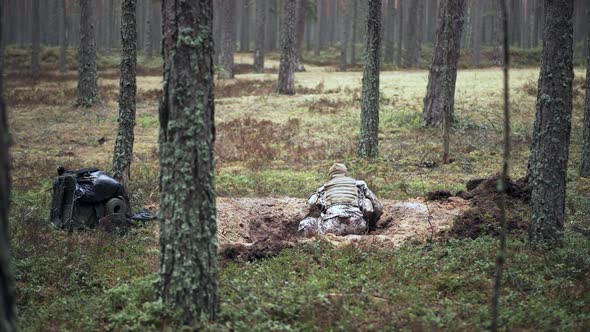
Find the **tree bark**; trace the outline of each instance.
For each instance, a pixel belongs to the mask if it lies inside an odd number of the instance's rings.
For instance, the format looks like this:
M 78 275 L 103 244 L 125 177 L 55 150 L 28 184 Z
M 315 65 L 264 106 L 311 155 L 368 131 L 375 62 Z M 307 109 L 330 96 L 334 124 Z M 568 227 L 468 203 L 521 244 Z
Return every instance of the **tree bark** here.
M 250 17 L 249 12 L 250 14 L 250 0 L 242 0 L 240 12 L 240 18 L 241 16 L 240 25 L 240 52 L 249 52 L 250 50 L 249 46 L 250 42 L 249 29 Z
M 41 31 L 40 22 L 40 0 L 32 0 L 32 46 L 31 69 L 31 74 L 33 78 L 37 79 L 40 74 L 40 29 Z
M 482 18 L 482 3 L 475 1 L 477 2 L 472 2 L 472 32 L 473 36 L 472 53 L 472 63 L 474 67 L 479 68 L 480 66 L 481 41 L 482 30 L 481 26 Z
M 585 98 L 584 117 L 583 140 L 583 145 L 581 157 L 580 176 L 585 177 L 590 177 L 590 32 L 586 42 L 587 52 L 587 60 L 586 83 L 586 93 Z
M 460 54 L 460 43 L 464 20 L 465 4 L 465 0 L 442 0 L 439 7 L 439 23 L 435 40 L 434 54 L 432 64 L 430 68 L 428 85 L 426 96 L 424 100 L 424 108 L 423 115 L 426 125 L 433 127 L 440 127 L 443 123 L 445 116 L 452 121 L 454 117 L 454 105 L 455 87 L 457 72 L 457 65 Z
M 394 0 L 387 0 L 386 20 L 385 25 L 386 27 L 384 35 L 385 42 L 384 63 L 393 63 L 394 59 L 394 45 L 395 23 L 395 5 Z
M 291 95 L 295 94 L 294 75 L 296 63 L 296 43 L 295 36 L 296 22 L 297 0 L 284 0 L 284 11 L 283 26 L 281 36 L 281 51 L 279 73 L 277 93 L 282 94 Z
M 322 38 L 323 32 L 322 28 L 324 19 L 323 15 L 323 11 L 324 1 L 322 0 L 316 0 L 316 13 L 317 17 L 316 22 L 316 42 L 314 55 L 319 58 L 322 46 Z
M 348 63 L 347 60 L 347 52 L 349 36 L 350 24 L 350 19 L 349 8 L 346 0 L 340 3 L 341 30 L 340 47 L 340 71 L 346 71 Z
M 408 45 L 406 51 L 404 59 L 404 68 L 419 67 L 420 63 L 421 43 L 420 20 L 423 7 L 423 0 L 412 0 L 408 15 L 408 28 L 409 30 L 407 34 Z
M 222 35 L 219 63 L 222 66 L 218 73 L 218 79 L 230 79 L 234 78 L 234 74 L 233 70 L 234 64 L 234 54 L 236 41 L 235 20 L 235 13 L 236 3 L 232 0 L 221 0 L 221 10 L 223 14 L 221 17 Z
M 97 100 L 98 89 L 97 82 L 96 43 L 94 28 L 94 22 L 93 5 L 92 0 L 80 0 L 80 42 L 78 54 L 78 70 L 79 74 L 78 87 L 78 96 L 77 105 L 87 107 L 91 107 Z
M 296 42 L 295 47 L 296 56 L 295 63 L 295 70 L 298 72 L 304 72 L 305 68 L 303 64 L 303 49 L 305 29 L 305 21 L 307 4 L 307 0 L 297 0 L 296 19 L 296 27 L 295 38 Z
M 59 67 L 61 72 L 63 73 L 67 71 L 67 42 L 66 33 L 67 35 L 66 26 L 67 26 L 66 22 L 67 18 L 66 7 L 66 0 L 58 0 L 59 10 L 58 8 L 59 18 L 58 22 L 59 26 L 59 34 L 60 54 L 60 58 Z
M 160 230 L 161 264 L 158 286 L 159 297 L 166 306 L 183 311 L 183 323 L 189 326 L 203 317 L 215 320 L 218 310 L 217 255 L 216 196 L 214 188 L 215 161 L 213 151 L 215 137 L 214 114 L 214 95 L 213 40 L 212 31 L 213 11 L 212 0 L 187 1 L 179 0 L 168 0 L 163 2 L 163 33 L 164 84 L 159 113 L 160 129 Z
M 267 0 L 268 13 L 267 16 L 268 18 L 266 27 L 267 31 L 266 36 L 266 51 L 275 51 L 277 43 L 277 29 L 278 31 L 277 24 L 278 13 L 277 6 L 277 0 Z
M 121 182 L 127 192 L 127 186 L 130 173 L 134 140 L 134 130 L 136 114 L 136 92 L 137 88 L 136 79 L 137 45 L 136 0 L 123 0 L 121 4 L 121 39 L 122 43 L 121 52 L 120 75 L 120 85 L 118 131 L 113 156 L 113 176 Z
M 397 51 L 396 64 L 398 68 L 402 67 L 403 52 L 404 29 L 403 30 L 404 24 L 404 20 L 405 16 L 403 4 L 404 0 L 399 0 L 398 5 L 398 32 Z
M 153 2 L 150 0 L 145 4 L 145 28 L 144 47 L 144 51 L 148 59 L 151 59 L 153 56 L 153 52 L 152 37 L 153 31 L 152 12 L 151 7 L 153 6 Z
M 381 0 L 369 0 L 368 7 L 366 43 L 362 84 L 361 109 L 361 123 L 359 148 L 358 153 L 360 157 L 375 158 L 378 154 L 379 107 L 379 99 L 380 95 L 379 88 L 381 36 Z
M 352 2 L 353 5 L 352 10 L 353 15 L 352 20 L 352 30 L 351 45 L 350 64 L 356 64 L 356 54 L 357 32 L 357 22 L 358 2 L 354 0 Z
M 574 0 L 545 0 L 545 23 L 543 39 L 543 48 L 541 68 L 538 84 L 538 92 L 536 112 L 529 164 L 529 178 L 531 189 L 531 223 L 529 227 L 529 236 L 532 241 L 545 240 L 558 240 L 562 238 L 565 215 L 565 205 L 566 183 L 568 156 L 571 125 L 572 102 L 573 60 L 573 30 L 572 17 Z
M 265 33 L 266 11 L 266 0 L 256 0 L 256 38 L 255 42 L 254 63 L 255 71 L 258 73 L 262 73 L 264 70 L 265 43 Z
M 8 148 L 10 140 L 6 107 L 4 102 L 3 83 L 3 73 L 4 51 L 2 36 L 4 29 L 4 23 L 2 21 L 5 8 L 5 4 L 2 0 L 0 3 L 0 331 L 5 331 L 10 332 L 17 331 L 16 320 L 15 295 L 14 282 L 10 266 L 11 259 L 8 230 L 9 219 L 8 218 L 8 213 L 10 205 L 10 160 Z

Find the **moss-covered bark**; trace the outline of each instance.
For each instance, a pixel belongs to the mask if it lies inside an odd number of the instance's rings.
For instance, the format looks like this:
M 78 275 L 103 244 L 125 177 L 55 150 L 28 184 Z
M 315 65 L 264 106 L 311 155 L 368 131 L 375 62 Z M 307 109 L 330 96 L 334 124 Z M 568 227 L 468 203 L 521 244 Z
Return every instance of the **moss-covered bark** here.
M 265 42 L 265 33 L 266 11 L 266 4 L 267 0 L 257 0 L 255 5 L 256 7 L 256 33 L 255 40 L 254 63 L 255 71 L 258 73 L 262 73 L 264 70 Z
M 433 61 L 430 67 L 429 78 L 426 96 L 424 100 L 423 118 L 427 126 L 438 127 L 442 126 L 445 119 L 445 112 L 450 112 L 446 117 L 452 121 L 454 114 L 454 108 L 455 88 L 457 72 L 457 65 L 460 53 L 460 44 L 463 27 L 466 0 L 444 0 L 440 3 L 439 10 L 439 15 L 437 33 L 435 39 L 435 44 Z
M 360 140 L 358 154 L 362 157 L 376 157 L 378 153 L 379 108 L 379 101 L 380 93 L 379 88 L 381 36 L 381 0 L 369 0 L 367 19 L 367 27 L 366 42 L 363 71 L 361 105 L 361 117 Z
M 573 32 L 572 17 L 574 0 L 545 0 L 545 24 L 543 36 L 544 43 L 538 89 L 536 112 L 529 164 L 529 174 L 531 189 L 531 224 L 529 228 L 529 233 L 531 240 L 553 240 L 562 238 L 565 213 L 565 201 L 567 168 L 571 123 L 572 101 L 573 61 Z
M 77 103 L 79 106 L 90 107 L 97 101 L 98 94 L 97 75 L 96 52 L 96 41 L 94 27 L 93 0 L 80 0 L 80 43 L 78 53 L 78 71 L 79 75 L 78 86 L 78 96 Z
M 120 83 L 118 132 L 115 144 L 113 159 L 113 176 L 117 179 L 121 181 L 126 189 L 129 180 L 134 140 L 134 130 L 136 114 L 136 94 L 137 88 L 136 79 L 137 45 L 136 0 L 123 0 L 121 4 L 121 51 L 120 74 Z
M 158 286 L 159 297 L 168 306 L 182 310 L 185 323 L 189 324 L 199 319 L 202 313 L 214 319 L 218 309 L 217 286 L 217 273 L 216 200 L 214 185 L 214 161 L 213 148 L 215 136 L 214 117 L 213 28 L 213 0 L 186 1 L 182 0 L 163 1 L 163 37 L 164 83 L 159 115 L 160 125 L 160 229 L 161 263 Z
M 284 12 L 283 25 L 281 33 L 281 51 L 279 73 L 277 93 L 289 95 L 295 94 L 294 77 L 296 63 L 296 53 L 295 49 L 296 45 L 295 35 L 296 23 L 297 0 L 284 0 Z
M 3 95 L 3 75 L 2 71 L 3 65 L 3 54 L 2 39 L 4 11 L 5 2 L 0 2 L 0 107 L 0 331 L 5 331 L 7 332 L 16 331 L 16 323 L 15 300 L 14 284 L 10 267 L 10 252 L 8 230 L 8 211 L 10 203 L 10 181 L 9 170 L 10 166 L 8 148 L 10 139 L 9 139 L 7 115 Z
M 581 155 L 580 176 L 586 177 L 590 177 L 590 35 L 588 36 L 586 48 L 588 48 L 587 55 L 586 87 L 584 114 L 583 143 L 582 153 Z
M 235 16 L 236 2 L 233 0 L 220 0 L 221 8 L 220 21 L 221 19 L 221 43 L 219 59 L 220 69 L 218 73 L 218 79 L 229 79 L 234 78 L 234 74 L 233 70 L 234 64 L 234 55 L 236 40 L 236 31 Z

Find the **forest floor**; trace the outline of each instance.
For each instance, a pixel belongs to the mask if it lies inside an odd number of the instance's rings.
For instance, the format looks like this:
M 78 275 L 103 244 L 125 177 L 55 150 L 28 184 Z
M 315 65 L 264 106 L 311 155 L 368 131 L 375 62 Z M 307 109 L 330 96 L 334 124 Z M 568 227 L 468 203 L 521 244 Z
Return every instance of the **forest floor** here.
M 308 330 L 457 329 L 478 330 L 486 328 L 496 242 L 497 221 L 493 195 L 465 200 L 456 196 L 470 179 L 491 177 L 501 169 L 502 115 L 502 72 L 497 68 L 461 70 L 458 75 L 450 164 L 440 164 L 442 148 L 440 131 L 423 127 L 421 114 L 428 74 L 425 70 L 385 71 L 381 72 L 380 157 L 372 162 L 356 158 L 362 71 L 338 72 L 334 65 L 306 64 L 306 72 L 296 74 L 296 96 L 275 95 L 278 61 L 271 54 L 264 74 L 253 74 L 250 54 L 236 54 L 236 79 L 216 82 L 215 99 L 218 212 L 220 251 L 220 292 L 222 313 L 218 322 L 205 327 L 210 330 Z M 104 65 L 99 74 L 101 104 L 91 109 L 74 108 L 77 79 L 75 70 L 62 75 L 49 67 L 38 81 L 30 80 L 19 67 L 8 68 L 5 75 L 6 96 L 13 139 L 13 201 L 11 215 L 19 314 L 22 330 L 156 330 L 175 327 L 174 313 L 154 300 L 152 284 L 159 265 L 158 223 L 150 222 L 122 237 L 95 230 L 70 234 L 46 226 L 51 184 L 58 165 L 73 168 L 94 166 L 109 170 L 117 125 L 118 73 L 116 67 Z M 590 180 L 577 177 L 582 134 L 583 68 L 576 69 L 574 112 L 568 188 L 566 239 L 559 248 L 534 248 L 527 244 L 525 232 L 528 211 L 522 198 L 510 200 L 511 228 L 506 286 L 501 317 L 504 328 L 525 330 L 548 329 L 583 330 L 590 326 L 590 239 L 576 230 L 590 228 Z M 364 180 L 386 204 L 386 211 L 376 231 L 360 236 L 303 239 L 296 235 L 297 222 L 305 215 L 305 199 L 326 181 L 328 167 L 334 162 L 346 162 L 352 177 Z M 136 209 L 158 210 L 158 97 L 162 78 L 156 61 L 141 60 L 138 72 L 137 124 L 131 179 L 132 204 Z M 511 108 L 513 116 L 512 179 L 524 176 L 534 116 L 538 67 L 511 70 Z M 432 201 L 426 200 L 427 192 L 448 190 L 453 197 Z

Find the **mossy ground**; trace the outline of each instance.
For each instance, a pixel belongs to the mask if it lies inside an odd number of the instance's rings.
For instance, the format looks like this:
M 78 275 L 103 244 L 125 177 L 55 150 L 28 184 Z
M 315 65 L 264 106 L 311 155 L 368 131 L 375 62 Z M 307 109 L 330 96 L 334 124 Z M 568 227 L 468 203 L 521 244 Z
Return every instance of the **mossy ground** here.
M 502 74 L 498 68 L 459 71 L 455 109 L 457 120 L 451 136 L 451 164 L 440 166 L 441 133 L 422 126 L 421 112 L 428 72 L 421 70 L 381 72 L 380 158 L 368 161 L 357 158 L 361 72 L 337 72 L 325 58 L 314 61 L 328 66 L 307 65 L 308 72 L 296 74 L 297 95 L 289 97 L 274 94 L 278 64 L 272 54 L 266 64 L 269 73 L 252 74 L 246 65 L 235 80 L 216 82 L 217 166 L 217 193 L 223 197 L 306 196 L 324 182 L 328 168 L 334 161 L 346 162 L 353 176 L 364 179 L 381 198 L 406 199 L 440 189 L 460 191 L 468 179 L 489 176 L 501 170 Z M 71 168 L 94 165 L 109 170 L 116 131 L 118 78 L 116 53 L 99 57 L 101 103 L 92 109 L 75 109 L 76 72 L 57 73 L 48 52 L 44 76 L 36 83 L 26 76 L 26 51 L 13 47 L 5 80 L 13 145 L 13 198 L 11 224 L 20 324 L 23 330 L 150 330 L 175 327 L 174 313 L 153 301 L 152 283 L 158 266 L 157 224 L 147 224 L 122 237 L 92 231 L 68 234 L 44 225 L 48 213 L 49 189 L 58 164 Z M 487 322 L 496 239 L 485 237 L 474 240 L 408 245 L 390 252 L 368 248 L 331 249 L 323 243 L 287 250 L 278 257 L 253 263 L 221 261 L 221 316 L 219 322 L 206 327 L 211 330 L 280 330 L 485 329 Z M 590 240 L 571 228 L 590 228 L 590 181 L 577 177 L 581 139 L 583 92 L 579 78 L 576 85 L 568 192 L 567 238 L 560 247 L 538 248 L 527 245 L 523 234 L 511 235 L 501 316 L 505 328 L 530 330 L 543 329 L 582 330 L 590 327 Z M 158 130 L 157 107 L 161 78 L 156 60 L 140 59 L 137 124 L 131 180 L 133 205 L 154 208 L 158 202 Z M 534 113 L 538 67 L 512 69 L 511 90 L 513 121 L 512 178 L 525 174 Z M 250 64 L 251 55 L 236 54 L 237 64 Z M 577 68 L 576 77 L 582 78 L 585 70 Z

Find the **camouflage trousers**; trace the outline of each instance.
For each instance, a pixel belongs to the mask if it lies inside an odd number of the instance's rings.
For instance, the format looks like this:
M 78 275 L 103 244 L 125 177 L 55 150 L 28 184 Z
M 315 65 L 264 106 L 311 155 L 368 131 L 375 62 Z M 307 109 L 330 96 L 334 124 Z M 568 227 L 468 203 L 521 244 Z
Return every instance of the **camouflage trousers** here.
M 318 217 L 307 217 L 299 223 L 299 232 L 306 236 L 311 236 L 324 234 L 328 234 L 328 233 L 340 236 L 355 234 L 357 235 L 366 233 L 368 229 L 366 220 L 363 218 L 363 214 L 358 207 L 349 205 L 336 205 L 331 207 L 330 207 Z

